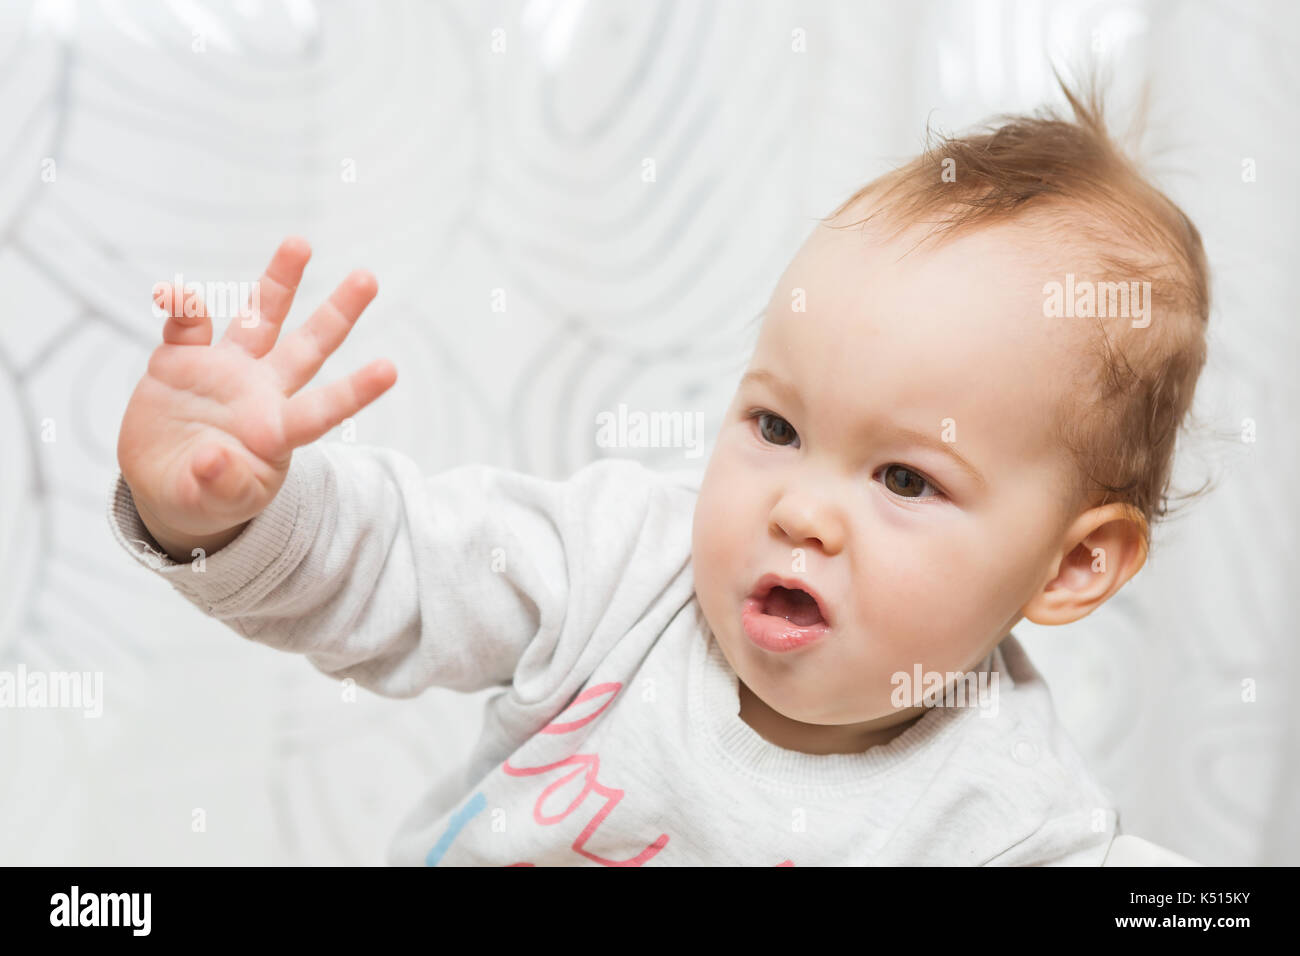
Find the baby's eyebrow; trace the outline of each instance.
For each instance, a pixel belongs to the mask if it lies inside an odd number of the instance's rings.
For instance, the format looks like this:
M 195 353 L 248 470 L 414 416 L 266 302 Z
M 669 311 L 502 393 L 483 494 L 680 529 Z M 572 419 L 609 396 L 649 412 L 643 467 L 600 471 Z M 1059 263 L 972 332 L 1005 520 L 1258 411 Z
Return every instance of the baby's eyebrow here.
M 932 435 L 895 425 L 889 425 L 875 430 L 877 434 L 883 434 L 900 441 L 905 441 L 922 446 L 949 456 L 957 466 L 964 470 L 971 479 L 982 488 L 987 488 L 987 482 L 981 473 L 952 447 L 950 443 L 941 440 Z
M 885 436 L 896 441 L 916 444 L 948 456 L 981 488 L 987 488 L 987 482 L 982 473 L 954 449 L 950 443 L 943 441 L 934 435 L 897 425 L 891 424 L 874 428 L 873 434 Z M 766 385 L 785 399 L 803 408 L 797 392 L 791 385 L 767 369 L 750 369 L 741 379 L 740 386 L 753 383 Z
M 767 386 L 787 400 L 799 404 L 799 397 L 795 389 L 773 373 L 765 369 L 758 368 L 746 371 L 739 384 L 739 388 L 751 383 L 762 384 Z

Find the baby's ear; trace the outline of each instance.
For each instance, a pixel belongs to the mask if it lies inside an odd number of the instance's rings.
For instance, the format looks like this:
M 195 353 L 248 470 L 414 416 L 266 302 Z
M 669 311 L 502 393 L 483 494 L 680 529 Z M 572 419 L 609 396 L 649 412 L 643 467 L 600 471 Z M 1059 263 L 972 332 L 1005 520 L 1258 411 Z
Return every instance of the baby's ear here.
M 1086 616 L 1104 603 L 1141 569 L 1145 562 L 1148 549 L 1145 519 L 1128 504 L 1113 503 L 1088 510 L 1072 523 L 1064 538 L 1055 573 L 1039 592 L 1021 610 L 1022 616 L 1036 624 L 1057 625 L 1070 623 Z

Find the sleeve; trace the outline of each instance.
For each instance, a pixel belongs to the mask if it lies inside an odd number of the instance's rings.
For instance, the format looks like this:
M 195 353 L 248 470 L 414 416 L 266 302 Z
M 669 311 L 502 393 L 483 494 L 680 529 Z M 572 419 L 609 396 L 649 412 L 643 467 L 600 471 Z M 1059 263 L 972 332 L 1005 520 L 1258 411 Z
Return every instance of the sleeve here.
M 554 683 L 575 664 L 595 631 L 607 636 L 632 627 L 690 557 L 682 551 L 684 489 L 671 486 L 639 461 L 607 458 L 587 465 L 562 482 L 483 465 L 464 465 L 426 477 L 411 459 L 390 448 L 320 441 L 296 450 L 285 482 L 272 503 L 227 546 L 194 562 L 177 563 L 160 550 L 143 524 L 119 471 L 107 510 L 110 527 L 117 542 L 199 608 L 252 641 L 305 655 L 320 671 L 391 697 L 410 697 L 433 685 L 467 692 L 517 682 L 522 662 L 525 676 L 547 674 Z

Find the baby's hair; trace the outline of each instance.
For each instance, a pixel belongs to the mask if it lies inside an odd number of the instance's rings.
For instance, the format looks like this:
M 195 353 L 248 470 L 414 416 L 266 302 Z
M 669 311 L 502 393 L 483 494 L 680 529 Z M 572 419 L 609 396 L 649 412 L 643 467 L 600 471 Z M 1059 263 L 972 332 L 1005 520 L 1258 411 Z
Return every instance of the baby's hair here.
M 1059 436 L 1076 463 L 1071 499 L 1093 505 L 1121 502 L 1140 518 L 1148 548 L 1153 524 L 1168 516 L 1175 445 L 1206 358 L 1210 297 L 1208 268 L 1199 232 L 1186 215 L 1145 178 L 1107 133 L 1096 78 L 1089 80 L 1086 94 L 1075 93 L 1057 74 L 1057 80 L 1074 114 L 1071 121 L 1046 108 L 1032 115 L 1002 116 L 974 133 L 957 137 L 929 135 L 921 156 L 865 185 L 821 221 L 837 229 L 882 217 L 895 237 L 917 222 L 930 226 L 918 245 L 988 225 L 1014 222 L 1047 237 L 1053 248 L 1075 251 L 1090 268 L 1075 270 L 1099 282 L 1150 282 L 1149 328 L 1131 328 L 1127 315 L 1109 332 L 1101 316 L 1084 374 L 1093 394 L 1062 401 L 1055 417 Z M 839 225 L 832 222 L 862 202 L 871 210 L 866 217 Z M 1181 498 L 1193 498 L 1205 491 L 1208 484 Z

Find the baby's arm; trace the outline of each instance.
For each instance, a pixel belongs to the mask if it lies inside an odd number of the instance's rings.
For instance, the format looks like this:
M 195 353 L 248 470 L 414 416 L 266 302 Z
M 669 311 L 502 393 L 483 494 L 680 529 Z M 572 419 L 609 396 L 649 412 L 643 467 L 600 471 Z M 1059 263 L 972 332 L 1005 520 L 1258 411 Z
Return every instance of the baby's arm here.
M 655 502 L 651 472 L 630 461 L 597 462 L 562 483 L 484 465 L 466 465 L 426 476 L 410 458 L 392 449 L 319 441 L 297 450 L 280 494 L 229 545 L 197 562 L 177 562 L 131 542 L 147 538 L 125 482 L 119 478 L 109 518 L 117 539 L 204 611 L 248 638 L 275 648 L 304 654 L 321 671 L 389 696 L 406 698 L 434 685 L 465 691 L 508 684 L 520 674 L 543 675 L 546 685 L 576 665 L 597 622 L 627 627 L 607 605 L 619 589 L 633 590 L 637 583 L 621 581 L 640 548 L 656 547 L 655 538 L 638 534 Z
M 272 360 L 283 343 L 262 357 L 204 356 L 230 346 L 199 347 L 185 344 L 194 355 L 167 358 L 192 364 L 159 395 L 181 398 L 155 401 L 154 414 L 206 416 L 191 425 L 224 451 L 222 468 L 252 475 L 257 483 L 220 492 L 195 463 L 199 450 L 178 454 L 166 429 L 146 430 L 136 403 L 150 379 L 147 375 L 128 409 L 118 453 L 122 468 L 110 507 L 109 522 L 118 540 L 203 610 L 252 640 L 305 655 L 320 670 L 390 696 L 410 696 L 433 684 L 465 691 L 514 682 L 519 692 L 541 704 L 591 662 L 593 632 L 609 640 L 632 626 L 663 585 L 625 573 L 665 550 L 654 529 L 682 509 L 660 494 L 651 471 L 629 461 L 597 462 L 561 483 L 475 464 L 426 477 L 411 459 L 391 449 L 318 441 L 297 448 L 268 501 L 259 475 L 280 462 L 279 453 L 255 454 L 244 435 L 250 415 L 266 431 L 296 400 L 277 397 L 257 363 Z M 211 363 L 231 363 L 241 387 L 190 401 Z M 262 402 L 240 405 L 247 390 L 261 391 Z M 329 427 L 342 417 L 335 412 L 318 418 Z
M 662 544 L 642 528 L 667 506 L 651 472 L 631 461 L 614 460 L 592 463 L 562 482 L 479 464 L 465 465 L 426 476 L 412 460 L 396 450 L 325 442 L 301 450 L 303 501 L 327 503 L 298 507 L 305 560 L 261 584 L 276 584 L 243 622 L 251 638 L 303 653 L 322 671 L 390 696 L 411 696 L 432 685 L 467 691 L 515 683 L 523 697 L 541 701 L 572 672 L 591 667 L 601 650 L 590 642 L 595 631 L 617 637 L 635 621 L 657 593 L 628 575 Z

